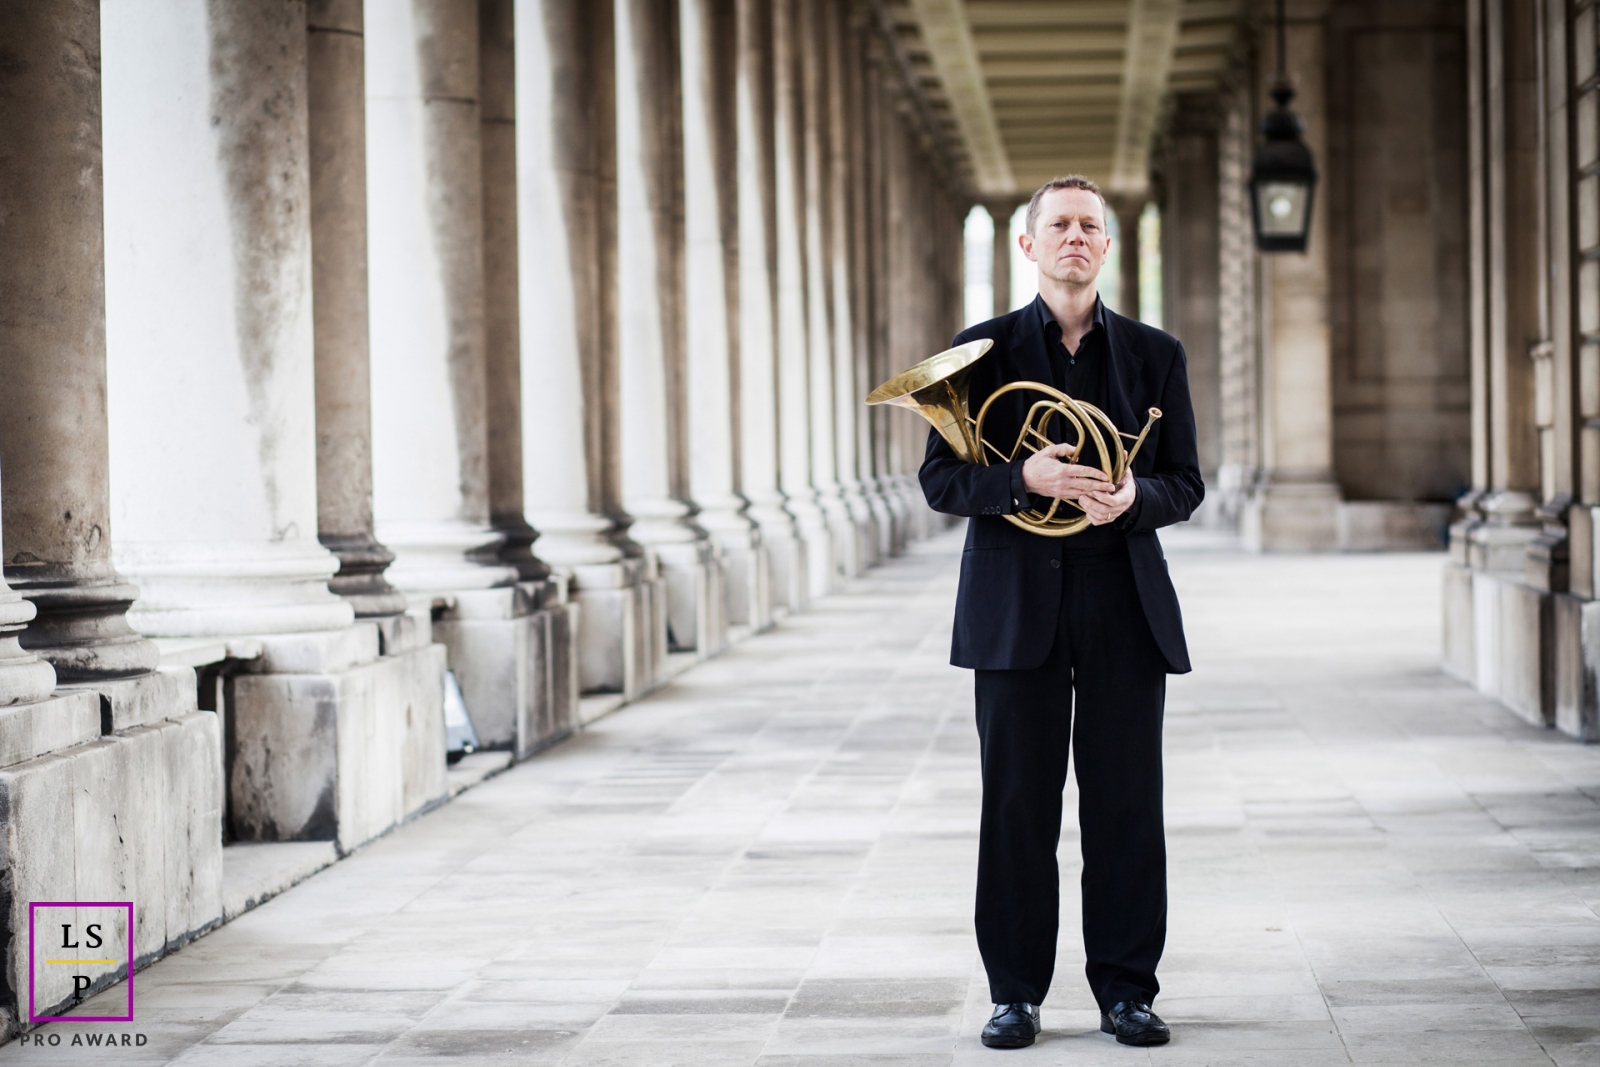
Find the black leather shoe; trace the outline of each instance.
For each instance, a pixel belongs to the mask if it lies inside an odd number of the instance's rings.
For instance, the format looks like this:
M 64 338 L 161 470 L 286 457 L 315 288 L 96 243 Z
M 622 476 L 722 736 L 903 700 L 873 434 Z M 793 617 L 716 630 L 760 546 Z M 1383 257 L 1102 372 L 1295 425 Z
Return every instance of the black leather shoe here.
M 991 1018 L 982 1030 L 981 1037 L 982 1044 L 991 1048 L 1019 1048 L 1031 1046 L 1041 1029 L 1038 1005 L 1024 1003 L 996 1004 Z
M 1115 1035 L 1117 1042 L 1133 1046 L 1150 1046 L 1166 1044 L 1170 1039 L 1170 1029 L 1152 1010 L 1150 1003 L 1125 1001 L 1117 1003 L 1109 1012 L 1102 1013 L 1100 1028 L 1102 1032 Z

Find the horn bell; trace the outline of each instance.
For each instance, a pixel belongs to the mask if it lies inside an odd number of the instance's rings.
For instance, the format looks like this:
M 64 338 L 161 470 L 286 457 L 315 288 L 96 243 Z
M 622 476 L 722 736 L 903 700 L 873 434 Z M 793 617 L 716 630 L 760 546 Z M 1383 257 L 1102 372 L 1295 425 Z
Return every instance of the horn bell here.
M 972 463 L 978 460 L 978 443 L 973 439 L 968 411 L 968 381 L 972 366 L 994 345 L 991 339 L 983 338 L 949 349 L 927 359 L 885 382 L 872 391 L 865 400 L 868 405 L 893 404 L 917 412 L 934 426 L 961 460 Z

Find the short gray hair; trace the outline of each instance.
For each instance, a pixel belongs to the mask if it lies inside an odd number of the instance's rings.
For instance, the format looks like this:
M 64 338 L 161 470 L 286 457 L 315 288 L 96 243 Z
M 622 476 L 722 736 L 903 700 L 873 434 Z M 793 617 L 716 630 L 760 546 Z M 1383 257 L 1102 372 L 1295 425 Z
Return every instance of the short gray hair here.
M 1109 208 L 1105 197 L 1097 183 L 1086 176 L 1079 174 L 1072 174 L 1051 179 L 1037 190 L 1032 196 L 1028 204 L 1025 219 L 1025 232 L 1032 236 L 1040 211 L 1040 205 L 1043 198 L 1047 193 L 1064 189 L 1082 189 L 1093 193 L 1101 202 L 1104 216 L 1109 214 Z

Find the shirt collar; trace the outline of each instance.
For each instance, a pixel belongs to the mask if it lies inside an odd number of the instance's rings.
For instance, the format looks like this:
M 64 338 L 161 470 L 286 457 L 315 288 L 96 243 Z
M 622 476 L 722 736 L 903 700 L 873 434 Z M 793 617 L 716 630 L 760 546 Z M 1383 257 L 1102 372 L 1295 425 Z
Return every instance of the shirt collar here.
M 1061 330 L 1052 313 L 1040 293 L 1034 303 L 1040 327 L 1047 338 L 1057 343 L 1061 343 Z M 1097 293 L 1091 329 L 1105 331 L 1105 311 L 1103 302 Z

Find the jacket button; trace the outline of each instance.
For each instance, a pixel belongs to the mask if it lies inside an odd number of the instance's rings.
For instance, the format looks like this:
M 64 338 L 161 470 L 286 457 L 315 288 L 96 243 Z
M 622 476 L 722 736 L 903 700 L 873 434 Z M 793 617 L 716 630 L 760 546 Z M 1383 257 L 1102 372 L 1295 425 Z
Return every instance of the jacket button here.
M 1052 559 L 1050 562 L 1051 567 L 1054 569 L 1059 569 L 1060 565 L 1060 561 L 1056 559 Z

